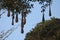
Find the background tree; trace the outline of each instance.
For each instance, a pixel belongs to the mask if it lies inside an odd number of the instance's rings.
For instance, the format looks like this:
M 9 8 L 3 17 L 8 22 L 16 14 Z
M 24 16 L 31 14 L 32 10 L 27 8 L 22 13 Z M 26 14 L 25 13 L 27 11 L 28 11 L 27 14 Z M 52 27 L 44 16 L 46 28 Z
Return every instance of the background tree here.
M 44 24 L 41 22 L 36 25 L 36 27 L 26 34 L 25 40 L 59 40 L 60 38 L 60 19 L 56 18 L 51 18 L 51 20 L 44 21 L 46 22 Z

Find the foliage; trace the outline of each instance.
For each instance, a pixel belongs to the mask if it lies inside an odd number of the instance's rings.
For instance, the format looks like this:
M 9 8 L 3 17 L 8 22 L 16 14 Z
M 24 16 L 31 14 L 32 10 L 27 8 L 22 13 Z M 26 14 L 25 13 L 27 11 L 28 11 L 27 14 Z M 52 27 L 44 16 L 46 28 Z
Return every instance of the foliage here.
M 56 18 L 51 18 L 51 20 L 48 20 L 44 22 L 44 25 L 42 22 L 37 24 L 37 26 L 29 32 L 26 34 L 25 40 L 60 40 L 60 19 Z

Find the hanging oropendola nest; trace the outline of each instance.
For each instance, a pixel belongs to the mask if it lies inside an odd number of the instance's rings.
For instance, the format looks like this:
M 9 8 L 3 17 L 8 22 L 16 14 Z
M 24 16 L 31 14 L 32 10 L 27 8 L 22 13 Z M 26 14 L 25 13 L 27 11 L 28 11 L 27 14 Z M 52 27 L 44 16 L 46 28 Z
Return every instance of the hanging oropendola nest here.
M 8 10 L 7 16 L 10 17 L 10 8 L 6 9 Z
M 44 15 L 44 14 L 46 7 L 50 6 L 49 7 L 49 16 L 51 16 L 51 5 L 50 7 L 51 3 L 51 0 L 47 0 L 44 2 L 42 2 L 42 7 L 41 5 L 42 10 L 40 11 L 43 13 L 42 20 L 43 24 L 45 20 Z M 45 4 L 45 2 L 46 2 L 46 3 Z
M 23 10 L 22 12 L 22 16 L 21 25 L 21 33 L 23 33 L 24 29 L 23 31 L 24 26 L 26 23 L 26 11 Z
M 22 29 L 24 28 L 23 19 L 21 21 L 21 32 L 22 34 L 24 30 Z
M 22 26 L 21 29 L 21 33 L 24 33 L 24 30 Z
M 51 16 L 51 7 L 49 3 L 49 16 Z
M 14 25 L 14 10 L 12 10 L 12 25 Z
M 22 18 L 21 23 L 21 27 L 24 27 L 23 20 Z
M 16 13 L 16 17 L 15 21 L 17 24 L 18 20 L 18 13 Z
M 14 19 L 12 15 L 12 25 L 14 25 Z
M 23 18 L 23 23 L 25 26 L 26 22 L 26 18 Z
M 52 0 L 46 0 L 46 2 L 49 7 L 49 16 L 51 16 L 51 8 Z
M 42 8 L 41 12 L 43 13 L 42 16 L 42 21 L 44 24 L 45 18 L 44 17 L 45 7 L 43 3 L 43 6 L 40 8 Z
M 45 20 L 44 16 L 44 13 L 43 12 L 42 20 L 43 24 Z

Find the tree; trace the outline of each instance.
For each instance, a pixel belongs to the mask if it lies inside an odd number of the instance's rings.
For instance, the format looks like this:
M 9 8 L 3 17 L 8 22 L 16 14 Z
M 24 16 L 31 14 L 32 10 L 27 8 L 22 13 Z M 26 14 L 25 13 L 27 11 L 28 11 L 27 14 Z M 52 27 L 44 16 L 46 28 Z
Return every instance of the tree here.
M 7 9 L 8 13 L 7 14 L 8 17 L 10 17 L 10 10 L 12 13 L 12 25 L 14 25 L 14 19 L 17 24 L 18 20 L 18 14 L 21 14 L 22 18 L 21 22 L 21 26 L 22 32 L 20 33 L 23 33 L 23 28 L 26 22 L 26 14 L 28 14 L 29 13 L 32 6 L 29 4 L 30 3 L 24 0 L 1 0 L 0 5 L 1 3 L 0 9 Z M 16 18 L 15 16 L 16 14 Z M 1 15 L 0 14 L 0 16 L 1 16 Z
M 41 11 L 43 16 L 42 17 L 42 21 L 44 22 L 45 21 L 44 14 L 45 16 L 44 12 L 47 10 L 45 10 L 49 5 L 49 16 L 51 16 L 51 8 L 52 0 L 28 0 L 34 2 L 38 1 L 40 5 L 41 4 L 42 5 L 41 8 L 42 10 Z
M 25 40 L 60 40 L 60 19 L 56 18 L 51 18 L 51 20 L 44 21 L 46 22 L 44 24 L 41 22 L 37 24 L 35 28 L 34 28 L 29 32 L 26 34 Z
M 1 0 L 0 2 L 1 6 L 0 4 L 0 9 L 7 9 L 8 13 L 7 14 L 8 17 L 10 17 L 10 10 L 12 13 L 12 25 L 14 25 L 14 19 L 17 24 L 18 20 L 18 14 L 21 14 L 22 17 L 21 22 L 21 33 L 25 32 L 24 31 L 23 29 L 25 24 L 26 24 L 26 14 L 28 14 L 29 13 L 31 8 L 33 8 L 33 4 L 30 4 L 31 1 L 34 2 L 38 1 L 41 5 L 42 4 L 41 8 L 42 8 L 41 12 L 43 13 L 42 21 L 44 22 L 45 18 L 44 20 L 44 13 L 47 6 L 49 6 L 49 16 L 51 16 L 51 7 L 50 7 L 52 0 Z M 15 16 L 16 14 L 16 18 Z M 0 16 L 1 16 L 1 15 L 0 14 Z

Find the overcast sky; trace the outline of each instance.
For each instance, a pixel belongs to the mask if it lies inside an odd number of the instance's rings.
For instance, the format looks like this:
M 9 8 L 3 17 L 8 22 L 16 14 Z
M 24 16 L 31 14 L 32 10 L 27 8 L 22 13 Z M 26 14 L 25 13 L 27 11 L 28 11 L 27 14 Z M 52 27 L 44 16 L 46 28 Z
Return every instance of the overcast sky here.
M 0 33 L 1 31 L 5 31 L 5 32 L 11 28 L 14 27 L 18 27 L 9 37 L 4 40 L 24 40 L 24 39 L 26 35 L 26 33 L 28 33 L 31 29 L 32 31 L 32 27 L 33 29 L 36 25 L 38 23 L 42 21 L 42 13 L 39 11 L 41 11 L 40 4 L 39 3 L 34 3 L 35 5 L 33 6 L 35 7 L 31 9 L 32 12 L 27 15 L 27 18 L 26 16 L 27 21 L 24 27 L 24 33 L 22 35 L 20 31 L 22 31 L 20 29 L 21 25 L 20 27 L 21 19 L 21 15 L 19 15 L 19 22 L 17 24 L 16 22 L 14 26 L 11 25 L 11 17 L 8 18 L 6 14 L 7 14 L 7 11 L 5 12 L 6 13 L 1 16 L 2 18 L 0 20 Z M 60 18 L 60 0 L 53 0 L 52 7 L 51 5 L 52 11 L 52 17 Z M 48 16 L 48 10 L 47 8 L 45 14 L 45 19 L 47 20 L 51 18 Z M 0 13 L 2 13 L 1 11 Z

